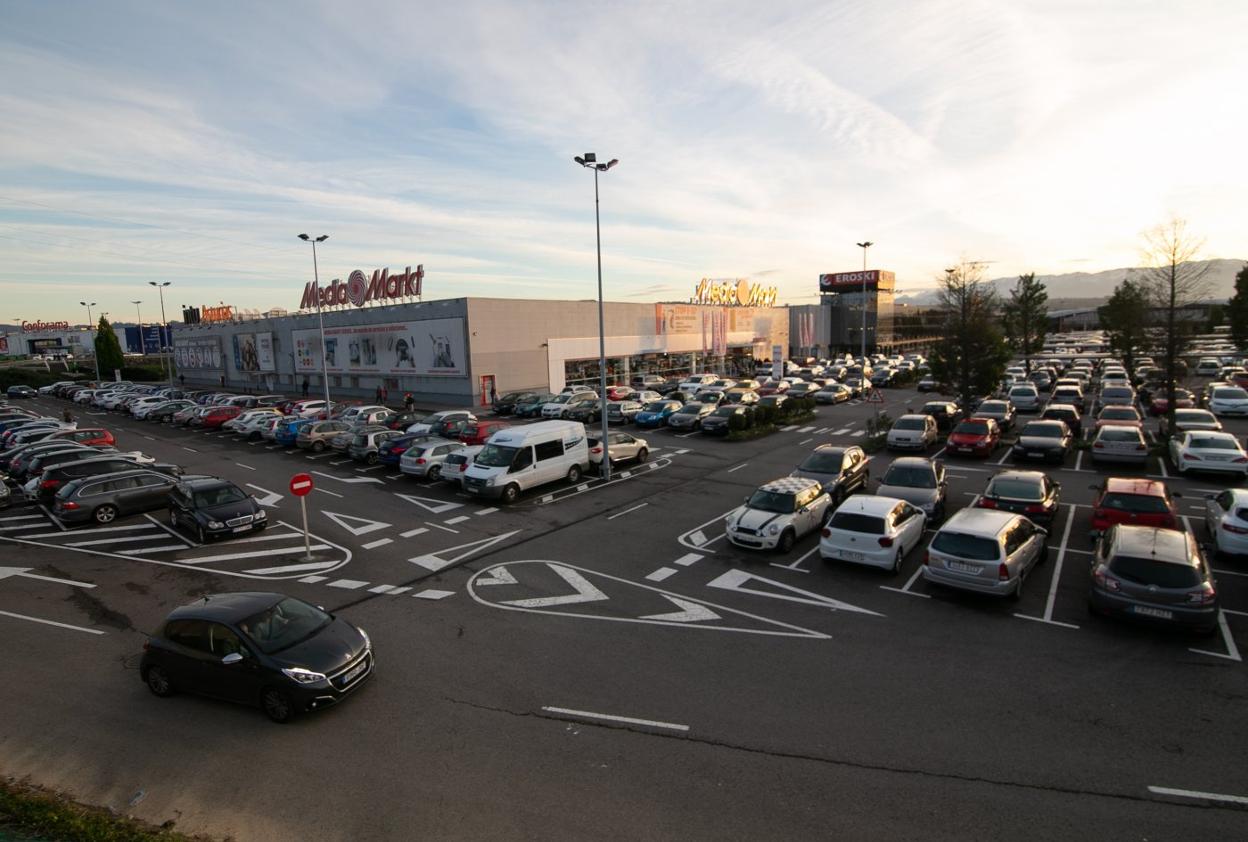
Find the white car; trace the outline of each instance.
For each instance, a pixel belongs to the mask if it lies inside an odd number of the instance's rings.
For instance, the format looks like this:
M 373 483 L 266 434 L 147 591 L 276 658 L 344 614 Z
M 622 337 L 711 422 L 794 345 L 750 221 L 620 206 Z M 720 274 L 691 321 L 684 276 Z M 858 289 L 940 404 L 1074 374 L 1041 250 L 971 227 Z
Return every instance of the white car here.
M 678 387 L 679 391 L 692 395 L 696 395 L 699 390 L 704 386 L 716 382 L 719 378 L 713 374 L 693 374 L 681 381 Z
M 1248 489 L 1237 488 L 1224 490 L 1216 494 L 1207 495 L 1206 502 L 1205 524 L 1209 534 L 1215 541 L 1218 552 L 1236 555 L 1248 555 Z
M 921 543 L 927 520 L 926 513 L 912 504 L 896 498 L 872 495 L 857 495 L 848 499 L 837 508 L 822 531 L 819 549 L 821 558 L 827 561 L 837 560 L 872 566 L 899 572 L 907 554 Z
M 1041 401 L 1038 389 L 1033 385 L 1014 385 L 1008 392 L 1008 399 L 1018 412 L 1039 412 Z
M 144 408 L 150 408 L 165 402 L 169 399 L 162 396 L 146 396 L 137 399 L 126 408 L 135 418 L 142 417 L 137 413 Z
M 540 416 L 545 419 L 557 419 L 562 417 L 564 410 L 585 403 L 597 403 L 599 399 L 596 391 L 580 391 L 573 393 L 563 393 L 559 395 L 552 401 L 543 405 Z
M 888 449 L 905 449 L 923 451 L 935 443 L 937 439 L 937 424 L 933 416 L 922 414 L 906 414 L 897 419 L 887 434 L 886 445 Z
M 255 440 L 260 438 L 263 432 L 269 425 L 284 417 L 277 410 L 267 409 L 258 409 L 245 412 L 239 416 L 226 422 L 223 427 L 250 440 Z
M 789 552 L 798 538 L 817 530 L 822 526 L 830 509 L 830 499 L 818 481 L 801 477 L 787 477 L 772 481 L 762 486 L 746 499 L 745 504 L 729 514 L 726 532 L 729 541 L 735 545 L 756 549 L 776 549 L 783 553 Z
M 1248 391 L 1240 387 L 1234 386 L 1222 386 L 1214 389 L 1208 401 L 1207 408 L 1216 416 L 1248 416 Z
M 610 460 L 613 466 L 620 462 L 634 460 L 639 463 L 647 462 L 649 451 L 649 447 L 646 440 L 625 432 L 609 431 L 608 435 Z M 600 465 L 603 458 L 601 443 L 601 433 L 597 435 L 589 435 L 588 442 L 591 464 Z
M 1216 376 L 1220 371 L 1222 366 L 1220 360 L 1216 358 L 1203 358 L 1198 363 L 1195 369 L 1195 376 Z
M 447 418 L 467 418 L 473 414 L 466 410 L 444 410 L 430 414 L 407 428 L 405 432 L 420 435 L 427 435 L 435 424 Z
M 629 401 L 634 401 L 643 405 L 654 401 L 663 400 L 663 396 L 659 392 L 648 390 L 644 390 L 636 393 L 628 398 Z
M 1181 476 L 1191 471 L 1200 471 L 1230 473 L 1248 477 L 1248 456 L 1234 435 L 1225 432 L 1207 431 L 1188 431 L 1179 436 L 1171 437 L 1169 444 L 1170 459 Z

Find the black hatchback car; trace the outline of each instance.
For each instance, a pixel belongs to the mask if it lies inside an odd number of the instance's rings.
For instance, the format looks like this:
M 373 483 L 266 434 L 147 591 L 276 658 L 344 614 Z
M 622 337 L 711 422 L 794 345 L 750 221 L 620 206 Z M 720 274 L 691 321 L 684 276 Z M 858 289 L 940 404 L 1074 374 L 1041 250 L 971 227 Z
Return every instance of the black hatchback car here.
M 372 673 L 374 662 L 370 639 L 362 629 L 313 605 L 279 593 L 247 592 L 208 595 L 174 610 L 145 645 L 139 675 L 153 693 L 163 698 L 181 690 L 260 707 L 274 722 L 285 723 L 298 714 L 334 705 L 359 688 Z
M 187 530 L 202 544 L 211 538 L 263 529 L 267 526 L 267 512 L 253 497 L 228 480 L 213 477 L 191 477 L 178 482 L 169 493 L 168 498 L 171 525 L 176 528 Z

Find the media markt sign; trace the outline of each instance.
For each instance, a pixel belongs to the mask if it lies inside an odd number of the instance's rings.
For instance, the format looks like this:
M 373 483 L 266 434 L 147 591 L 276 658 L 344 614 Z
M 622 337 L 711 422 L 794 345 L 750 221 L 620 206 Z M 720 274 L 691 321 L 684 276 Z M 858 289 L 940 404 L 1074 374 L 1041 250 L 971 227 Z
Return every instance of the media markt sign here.
M 690 303 L 703 304 L 737 306 L 774 306 L 777 295 L 777 288 L 754 285 L 747 279 L 712 279 L 702 278 L 696 288 Z
M 401 274 L 390 274 L 388 269 L 374 270 L 371 279 L 360 270 L 352 271 L 345 282 L 335 278 L 326 288 L 320 289 L 314 281 L 306 284 L 299 309 L 351 305 L 362 307 L 369 302 L 403 298 L 421 295 L 423 276 L 423 265 L 418 265 L 414 272 L 410 266 Z

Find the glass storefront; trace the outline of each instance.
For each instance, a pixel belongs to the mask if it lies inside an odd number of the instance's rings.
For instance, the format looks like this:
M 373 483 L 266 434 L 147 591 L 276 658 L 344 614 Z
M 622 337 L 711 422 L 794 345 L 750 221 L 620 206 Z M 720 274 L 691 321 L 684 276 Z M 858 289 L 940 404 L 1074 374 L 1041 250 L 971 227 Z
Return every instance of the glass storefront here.
M 628 384 L 633 377 L 645 374 L 655 374 L 666 378 L 683 376 L 696 370 L 720 373 L 730 377 L 752 376 L 755 365 L 753 347 L 728 348 L 728 354 L 724 356 L 714 356 L 697 353 L 657 354 L 644 354 L 625 357 L 611 357 L 607 359 L 607 384 Z M 565 380 L 568 385 L 587 385 L 594 388 L 600 381 L 599 359 L 571 360 L 565 362 Z

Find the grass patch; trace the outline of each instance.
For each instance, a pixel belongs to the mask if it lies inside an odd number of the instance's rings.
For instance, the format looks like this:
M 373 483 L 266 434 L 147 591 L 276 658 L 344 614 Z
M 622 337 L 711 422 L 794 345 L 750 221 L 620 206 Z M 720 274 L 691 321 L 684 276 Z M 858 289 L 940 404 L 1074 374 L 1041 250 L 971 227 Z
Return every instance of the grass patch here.
M 207 837 L 185 835 L 172 830 L 172 821 L 159 828 L 137 820 L 122 816 L 105 809 L 80 805 L 58 794 L 11 780 L 0 780 L 0 839 L 10 838 L 10 834 L 57 842 L 206 842 Z

